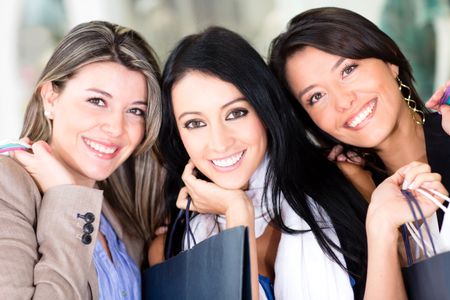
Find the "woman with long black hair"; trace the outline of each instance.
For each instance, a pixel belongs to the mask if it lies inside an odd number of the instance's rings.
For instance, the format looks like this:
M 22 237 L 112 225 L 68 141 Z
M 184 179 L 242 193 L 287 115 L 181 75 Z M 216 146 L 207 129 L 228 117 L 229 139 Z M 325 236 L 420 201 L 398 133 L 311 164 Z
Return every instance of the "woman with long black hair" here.
M 350 299 L 363 297 L 366 273 L 367 251 L 364 223 L 368 204 L 334 164 L 318 153 L 306 137 L 305 131 L 296 118 L 281 88 L 260 55 L 240 36 L 224 28 L 212 27 L 199 34 L 188 36 L 181 40 L 169 57 L 164 69 L 162 82 L 163 116 L 158 144 L 167 172 L 165 190 L 168 216 L 174 221 L 179 208 L 185 208 L 188 196 L 192 199 L 191 209 L 196 212 L 189 224 L 197 243 L 225 229 L 240 225 L 248 226 L 249 230 L 253 297 L 287 299 Z M 163 260 L 164 237 L 160 237 L 151 246 L 149 256 L 151 265 Z M 187 248 L 187 238 L 181 229 L 172 241 L 172 252 L 167 254 L 165 259 Z M 380 196 L 390 197 L 389 183 Z

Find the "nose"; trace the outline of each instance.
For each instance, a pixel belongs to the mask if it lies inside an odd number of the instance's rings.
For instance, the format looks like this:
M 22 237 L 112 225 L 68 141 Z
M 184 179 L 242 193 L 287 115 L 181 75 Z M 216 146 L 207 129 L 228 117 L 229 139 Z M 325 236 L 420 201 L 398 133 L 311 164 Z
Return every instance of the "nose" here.
M 227 151 L 232 144 L 234 140 L 232 131 L 223 124 L 217 124 L 213 126 L 209 126 L 209 134 L 208 138 L 209 140 L 208 145 L 209 143 L 209 148 L 215 152 L 219 153 L 223 153 Z
M 356 96 L 353 90 L 341 88 L 334 92 L 335 96 L 335 102 L 336 110 L 340 112 L 345 111 L 351 108 L 353 104 L 356 99 Z
M 123 133 L 124 129 L 124 116 L 122 112 L 113 112 L 104 116 L 102 122 L 101 129 L 109 135 L 109 136 L 116 137 L 120 136 Z

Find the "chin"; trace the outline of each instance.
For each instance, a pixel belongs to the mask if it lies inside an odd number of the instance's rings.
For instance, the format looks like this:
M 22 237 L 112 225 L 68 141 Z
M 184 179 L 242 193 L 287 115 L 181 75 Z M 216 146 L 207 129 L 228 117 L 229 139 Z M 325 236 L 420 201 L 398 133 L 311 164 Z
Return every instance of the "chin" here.
M 106 170 L 102 170 L 96 169 L 94 170 L 87 170 L 84 172 L 85 176 L 93 180 L 98 181 L 102 181 L 108 178 L 114 171 Z
M 213 182 L 222 188 L 232 190 L 241 190 L 245 188 L 249 180 L 240 182 L 242 181 L 224 180 L 218 180 Z

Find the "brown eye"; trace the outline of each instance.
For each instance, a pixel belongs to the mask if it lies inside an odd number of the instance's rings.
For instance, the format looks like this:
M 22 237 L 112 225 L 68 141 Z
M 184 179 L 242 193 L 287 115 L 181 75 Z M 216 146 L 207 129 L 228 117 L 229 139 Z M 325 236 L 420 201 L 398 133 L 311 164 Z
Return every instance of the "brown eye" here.
M 137 116 L 141 117 L 145 117 L 145 113 L 142 109 L 136 108 L 132 108 L 127 111 Z
M 199 120 L 190 120 L 184 123 L 184 128 L 191 129 L 199 128 L 207 126 L 206 125 L 203 121 Z
M 248 114 L 248 110 L 244 109 L 238 109 L 234 110 L 227 115 L 226 120 L 232 120 L 240 118 L 246 116 Z
M 323 93 L 317 92 L 318 93 L 314 93 L 307 101 L 309 105 L 313 105 L 319 101 L 324 95 Z
M 357 65 L 356 64 L 353 64 L 345 66 L 341 73 L 342 73 L 343 78 L 344 77 L 350 75 L 357 67 Z
M 95 98 L 97 97 L 88 99 L 88 102 L 92 104 L 97 106 L 104 107 L 106 106 L 106 103 L 103 99 L 99 98 Z

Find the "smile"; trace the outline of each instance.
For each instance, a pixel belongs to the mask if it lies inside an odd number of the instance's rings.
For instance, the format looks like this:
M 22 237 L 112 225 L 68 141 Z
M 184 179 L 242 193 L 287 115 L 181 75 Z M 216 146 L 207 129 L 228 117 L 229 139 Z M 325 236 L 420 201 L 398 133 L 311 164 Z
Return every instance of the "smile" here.
M 377 101 L 375 98 L 374 100 L 372 100 L 363 107 L 359 113 L 349 119 L 345 124 L 346 127 L 351 128 L 355 128 L 362 123 L 372 117 L 372 114 L 376 105 Z
M 241 151 L 243 152 L 238 153 L 222 159 L 215 159 L 211 160 L 214 165 L 220 167 L 224 168 L 233 166 L 239 162 L 243 156 L 243 155 L 245 151 Z
M 95 150 L 97 153 L 107 155 L 112 154 L 117 151 L 118 147 L 116 146 L 107 146 L 105 145 L 86 138 L 83 138 L 83 140 L 87 146 L 93 150 Z

